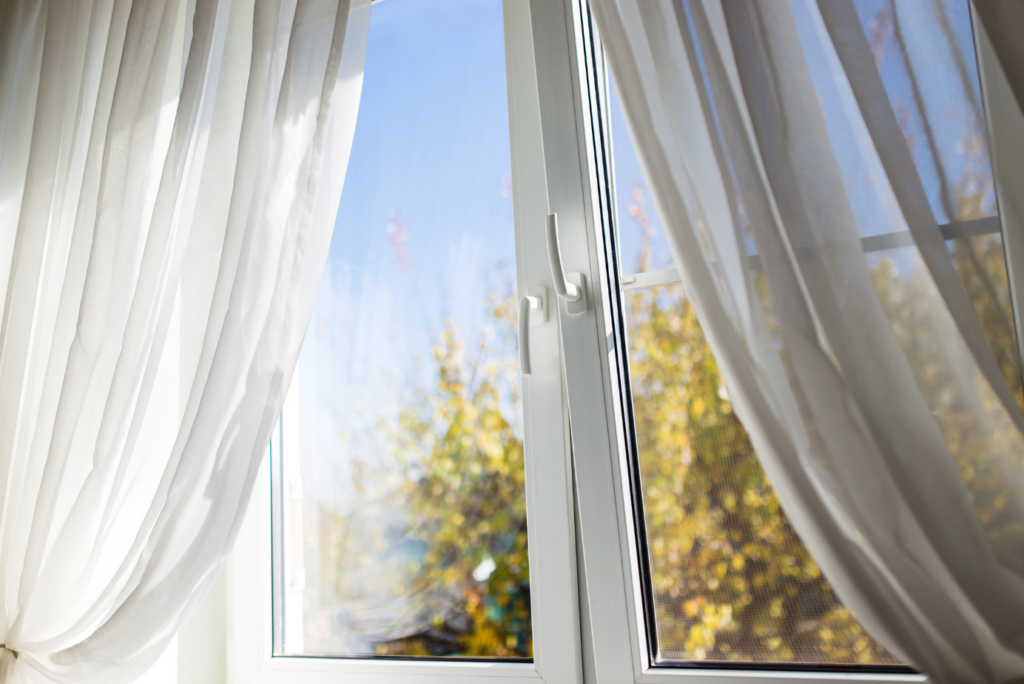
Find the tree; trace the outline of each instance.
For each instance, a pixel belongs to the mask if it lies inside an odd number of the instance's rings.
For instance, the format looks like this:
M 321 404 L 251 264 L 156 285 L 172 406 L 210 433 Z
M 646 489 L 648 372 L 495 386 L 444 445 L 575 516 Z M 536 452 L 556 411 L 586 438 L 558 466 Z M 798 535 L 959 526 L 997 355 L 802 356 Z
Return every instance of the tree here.
M 746 433 L 734 414 L 715 361 L 680 285 L 627 292 L 631 379 L 660 656 L 665 659 L 791 661 L 830 663 L 897 664 L 897 660 L 866 634 L 840 602 L 790 525 L 759 464 Z M 960 469 L 968 493 L 998 557 L 1009 568 L 1024 572 L 1024 497 L 1020 496 L 1024 459 L 1019 436 L 990 390 L 959 385 L 955 368 L 936 355 L 938 337 L 951 332 L 927 270 L 898 265 L 891 255 L 872 260 L 871 275 L 879 300 Z M 997 234 L 951 242 L 952 258 L 1005 377 L 1021 406 L 1024 402 L 1002 243 Z M 990 216 L 991 178 L 987 163 L 977 162 L 953 191 L 956 220 L 965 221 Z M 639 188 L 629 210 L 643 237 L 638 271 L 649 269 L 652 229 Z M 1020 468 L 1010 477 L 997 452 L 1015 454 Z M 991 432 L 972 422 L 980 408 L 989 418 Z
M 892 327 L 956 461 L 975 511 L 999 560 L 1010 569 L 1024 574 L 1024 444 L 1016 428 L 1004 413 L 1004 408 L 984 382 L 965 383 L 955 367 L 936 354 L 942 334 L 954 334 L 945 316 L 936 317 L 930 303 L 935 301 L 934 286 L 924 269 L 907 276 L 900 273 L 892 258 L 883 259 L 872 269 L 872 279 L 890 321 L 900 321 Z M 990 346 L 1019 407 L 1024 407 L 1020 361 L 1011 307 L 1007 271 L 1001 235 L 993 234 L 958 239 L 950 244 L 952 259 Z M 954 188 L 955 211 L 958 221 L 974 220 L 995 214 L 991 172 L 986 158 L 970 163 L 961 183 Z M 966 147 L 980 157 L 984 151 L 984 144 L 975 137 Z
M 453 322 L 449 320 L 434 353 L 438 371 L 437 387 L 422 395 L 420 405 L 406 409 L 400 416 L 400 433 L 394 443 L 402 461 L 410 465 L 403 488 L 415 527 L 412 535 L 424 544 L 420 582 L 443 586 L 459 595 L 446 614 L 436 616 L 434 630 L 388 643 L 388 654 L 530 657 L 532 652 L 523 441 L 508 412 L 519 411 L 517 365 L 506 360 L 490 358 L 492 350 L 482 345 L 476 364 L 466 364 L 464 345 Z M 506 298 L 492 308 L 493 319 L 509 330 L 516 312 Z
M 734 412 L 714 357 L 680 284 L 626 292 L 631 381 L 660 659 L 693 660 L 892 664 L 898 661 L 867 635 L 846 608 L 842 606 L 787 519 L 759 463 L 748 436 Z M 638 271 L 649 269 L 651 229 L 642 192 L 635 192 L 630 212 L 643 234 Z
M 516 299 L 507 281 L 505 296 L 490 295 L 488 305 L 497 334 L 468 354 L 455 323 L 448 318 L 432 355 L 437 378 L 434 386 L 420 389 L 418 399 L 401 410 L 395 422 L 383 421 L 378 427 L 378 438 L 391 449 L 389 458 L 358 466 L 351 479 L 362 498 L 349 516 L 321 508 L 319 536 L 331 552 L 321 555 L 320 577 L 332 579 L 329 598 L 320 602 L 332 607 L 326 619 L 360 630 L 377 655 L 532 657 L 524 466 L 515 335 Z M 393 525 L 387 531 L 361 529 L 358 511 L 370 507 L 395 511 Z M 381 611 L 385 602 L 393 601 L 399 608 Z

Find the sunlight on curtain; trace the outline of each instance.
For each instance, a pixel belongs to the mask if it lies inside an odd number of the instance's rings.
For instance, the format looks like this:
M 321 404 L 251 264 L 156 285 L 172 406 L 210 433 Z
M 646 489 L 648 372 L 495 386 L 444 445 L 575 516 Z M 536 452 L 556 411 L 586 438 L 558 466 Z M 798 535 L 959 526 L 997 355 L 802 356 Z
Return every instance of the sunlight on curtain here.
M 125 682 L 148 669 L 200 602 L 233 544 L 308 321 L 342 186 L 360 93 L 369 3 L 327 0 L 290 3 L 202 0 L 49 2 L 28 0 L 5 4 L 0 21 L 0 126 L 0 277 L 7 283 L 0 327 L 0 626 L 0 682 Z

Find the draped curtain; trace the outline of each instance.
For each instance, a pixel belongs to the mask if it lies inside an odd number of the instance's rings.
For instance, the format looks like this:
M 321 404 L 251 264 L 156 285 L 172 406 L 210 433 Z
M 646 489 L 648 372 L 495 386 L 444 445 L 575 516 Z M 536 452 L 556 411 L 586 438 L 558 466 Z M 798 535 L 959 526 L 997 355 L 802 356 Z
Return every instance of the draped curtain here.
M 354 131 L 369 22 L 369 0 L 10 0 L 0 5 L 0 278 L 5 284 L 0 334 L 0 682 L 124 682 L 146 671 L 197 606 L 233 544 L 305 333 L 330 239 Z
M 1024 683 L 1024 419 L 1020 407 L 1020 367 L 1012 324 L 990 265 L 981 263 L 971 231 L 986 220 L 977 207 L 964 209 L 941 150 L 928 149 L 947 114 L 926 99 L 937 88 L 959 88 L 970 107 L 959 119 L 984 131 L 981 106 L 970 82 L 973 58 L 945 22 L 954 3 L 892 2 L 889 18 L 909 31 L 940 27 L 924 37 L 925 55 L 904 49 L 911 103 L 903 107 L 882 69 L 885 32 L 851 0 L 785 1 L 726 0 L 590 0 L 633 139 L 687 292 L 761 462 L 788 516 L 843 602 L 883 645 L 938 683 Z M 1021 90 L 1020 3 L 980 3 L 1005 73 L 1019 96 Z M 981 294 L 967 294 L 963 282 L 971 268 Z M 871 244 L 889 243 L 889 253 L 876 253 Z M 1021 192 L 1008 181 L 999 190 Z

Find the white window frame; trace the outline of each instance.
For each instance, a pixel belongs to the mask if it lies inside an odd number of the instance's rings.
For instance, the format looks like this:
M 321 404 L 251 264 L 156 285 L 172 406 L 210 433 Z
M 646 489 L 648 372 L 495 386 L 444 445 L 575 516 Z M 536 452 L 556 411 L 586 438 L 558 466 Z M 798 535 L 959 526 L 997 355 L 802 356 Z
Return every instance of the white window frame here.
M 582 202 L 578 187 L 552 188 L 552 177 L 545 173 L 539 92 L 535 55 L 563 52 L 569 26 L 560 0 L 504 0 L 503 7 L 509 111 L 518 293 L 541 284 L 548 290 L 548 322 L 530 329 L 530 352 L 533 374 L 523 381 L 524 434 L 533 652 L 533 663 L 372 658 L 340 658 L 274 655 L 271 537 L 271 457 L 264 461 L 249 510 L 228 566 L 229 683 L 303 684 L 344 681 L 356 684 L 395 684 L 403 682 L 478 684 L 501 682 L 510 684 L 582 682 L 572 490 L 572 470 L 567 417 L 559 359 L 560 347 L 553 286 L 547 259 L 545 219 L 550 207 Z M 282 426 L 284 449 L 297 430 L 286 404 Z M 545 28 L 539 42 L 534 35 L 538 26 Z M 570 64 L 563 59 L 566 74 Z
M 924 675 L 847 672 L 655 667 L 648 647 L 621 394 L 618 384 L 621 344 L 609 303 L 619 282 L 609 269 L 605 244 L 615 213 L 609 131 L 595 133 L 597 121 L 609 122 L 607 77 L 600 40 L 594 33 L 585 0 L 503 0 L 515 225 L 518 292 L 540 284 L 548 288 L 548 324 L 531 329 L 530 351 L 534 373 L 524 384 L 527 496 L 534 648 L 534 663 L 426 661 L 273 656 L 270 531 L 270 470 L 265 460 L 249 512 L 228 565 L 228 681 L 233 683 L 314 684 L 340 681 L 373 684 L 457 682 L 461 684 L 505 683 L 774 684 L 782 682 L 907 684 L 928 681 Z M 984 38 L 978 36 L 976 19 L 976 45 L 990 136 L 1012 153 L 995 160 L 1024 179 L 1024 120 Z M 570 316 L 553 291 L 544 236 L 544 216 L 557 212 L 564 270 L 585 275 L 589 305 L 585 315 Z M 1009 265 L 1024 263 L 1024 240 L 1006 225 L 1020 227 L 1024 220 L 1001 201 L 1000 212 Z M 1015 315 L 1023 307 L 1024 277 L 1009 268 Z M 997 195 L 1007 191 L 997 181 Z

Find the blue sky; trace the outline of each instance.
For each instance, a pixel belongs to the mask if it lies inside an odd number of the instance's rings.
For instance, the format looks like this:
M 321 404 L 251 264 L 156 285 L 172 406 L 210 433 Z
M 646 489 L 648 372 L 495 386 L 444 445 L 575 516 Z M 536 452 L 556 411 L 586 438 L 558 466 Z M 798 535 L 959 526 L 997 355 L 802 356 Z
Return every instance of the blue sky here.
M 624 274 L 634 273 L 638 265 L 644 229 L 629 214 L 630 205 L 636 203 L 633 194 L 638 188 L 646 200 L 646 212 L 655 230 L 650 243 L 654 261 L 648 270 L 655 270 L 672 267 L 670 252 L 635 150 L 630 139 L 625 119 L 614 83 L 610 80 L 609 97 L 617 218 L 617 228 L 619 233 L 620 267 Z
M 471 350 L 487 332 L 486 293 L 503 288 L 503 269 L 514 277 L 514 245 L 501 0 L 387 0 L 373 4 L 363 87 L 354 141 L 326 268 L 301 358 L 303 460 L 325 470 L 307 475 L 322 498 L 345 505 L 350 459 L 376 460 L 387 450 L 374 427 L 413 400 L 416 386 L 429 387 L 434 379 L 432 352 L 447 316 L 455 322 Z

